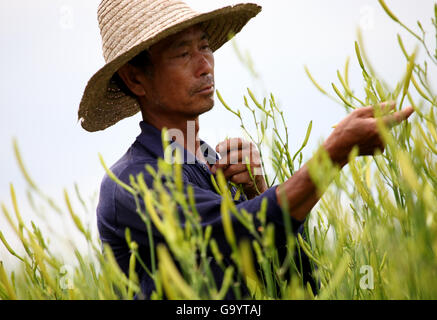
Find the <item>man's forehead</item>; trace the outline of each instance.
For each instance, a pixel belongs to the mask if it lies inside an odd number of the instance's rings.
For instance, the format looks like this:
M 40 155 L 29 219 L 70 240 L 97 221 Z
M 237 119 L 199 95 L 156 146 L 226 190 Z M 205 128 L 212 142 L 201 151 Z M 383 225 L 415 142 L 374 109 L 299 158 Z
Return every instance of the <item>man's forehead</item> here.
M 162 40 L 153 46 L 151 47 L 159 47 L 162 49 L 177 47 L 182 44 L 188 41 L 204 39 L 209 39 L 207 34 L 200 25 L 194 25 L 183 30 Z

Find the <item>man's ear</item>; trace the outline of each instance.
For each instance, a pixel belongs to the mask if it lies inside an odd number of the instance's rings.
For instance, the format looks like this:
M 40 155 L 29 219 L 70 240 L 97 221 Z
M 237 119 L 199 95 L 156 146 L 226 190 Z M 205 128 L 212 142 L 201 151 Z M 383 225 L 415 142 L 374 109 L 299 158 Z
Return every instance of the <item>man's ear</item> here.
M 144 96 L 145 96 L 145 90 L 143 86 L 142 81 L 145 78 L 139 69 L 127 63 L 119 69 L 117 73 L 124 82 L 128 89 L 135 95 L 139 97 Z

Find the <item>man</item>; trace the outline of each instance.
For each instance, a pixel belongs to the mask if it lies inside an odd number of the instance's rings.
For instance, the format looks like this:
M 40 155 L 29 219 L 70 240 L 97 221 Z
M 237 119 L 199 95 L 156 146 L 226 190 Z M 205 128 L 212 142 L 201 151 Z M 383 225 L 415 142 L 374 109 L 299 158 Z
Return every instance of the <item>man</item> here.
M 183 151 L 183 182 L 193 187 L 197 208 L 204 224 L 213 226 L 213 234 L 225 256 L 231 253 L 224 236 L 220 215 L 221 196 L 215 192 L 210 176 L 221 170 L 227 180 L 242 185 L 246 197 L 235 201 L 238 209 L 244 209 L 253 214 L 259 210 L 262 199 L 268 199 L 267 220 L 281 227 L 283 219 L 278 200 L 283 196 L 287 202 L 294 232 L 301 231 L 303 222 L 320 197 L 305 165 L 283 184 L 268 188 L 262 174 L 257 174 L 254 184 L 244 162 L 245 155 L 249 155 L 250 164 L 253 169 L 260 169 L 259 153 L 241 139 L 229 139 L 219 144 L 215 150 L 221 154 L 222 159 L 204 142 L 197 138 L 199 127 L 199 115 L 211 110 L 214 104 L 214 59 L 213 52 L 226 42 L 230 33 L 235 34 L 254 16 L 262 9 L 258 5 L 248 4 L 222 8 L 208 13 L 197 14 L 180 1 L 148 0 L 104 0 L 99 7 L 99 18 L 106 64 L 89 82 L 80 106 L 79 113 L 84 128 L 89 131 L 102 130 L 122 119 L 141 111 L 144 120 L 140 123 L 141 133 L 125 155 L 110 168 L 114 174 L 125 183 L 129 183 L 129 176 L 142 172 L 149 187 L 153 187 L 153 178 L 145 169 L 146 163 L 156 168 L 158 158 L 163 157 L 161 130 L 165 127 L 177 133 L 173 142 Z M 97 211 L 98 224 L 101 240 L 110 245 L 122 270 L 128 273 L 130 251 L 124 238 L 126 228 L 131 229 L 132 237 L 140 246 L 140 253 L 148 264 L 149 243 L 145 226 L 136 211 L 136 205 L 132 196 L 105 175 L 101 186 L 100 199 Z M 355 111 L 341 121 L 323 145 L 333 162 L 342 167 L 347 164 L 348 155 L 354 146 L 359 146 L 360 155 L 371 155 L 378 149 L 383 150 L 384 146 L 378 133 L 373 107 L 369 106 Z M 404 121 L 413 112 L 412 108 L 407 108 L 382 119 L 390 125 Z M 144 271 L 138 270 L 143 291 L 148 297 L 154 289 L 153 282 Z M 236 236 L 240 237 L 249 236 L 246 230 L 234 220 Z M 154 232 L 155 242 L 163 241 L 158 232 Z M 221 276 L 219 270 L 214 269 L 217 282 Z M 383 104 L 384 109 L 394 108 L 393 104 Z

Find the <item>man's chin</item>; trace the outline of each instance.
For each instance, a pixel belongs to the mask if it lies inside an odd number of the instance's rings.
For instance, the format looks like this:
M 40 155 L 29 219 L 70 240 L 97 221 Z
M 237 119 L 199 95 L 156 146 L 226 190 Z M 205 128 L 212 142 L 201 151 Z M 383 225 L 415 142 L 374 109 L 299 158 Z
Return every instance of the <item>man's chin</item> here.
M 206 104 L 200 108 L 199 108 L 200 110 L 198 114 L 200 115 L 209 111 L 214 108 L 214 103 L 213 99 L 210 103 Z

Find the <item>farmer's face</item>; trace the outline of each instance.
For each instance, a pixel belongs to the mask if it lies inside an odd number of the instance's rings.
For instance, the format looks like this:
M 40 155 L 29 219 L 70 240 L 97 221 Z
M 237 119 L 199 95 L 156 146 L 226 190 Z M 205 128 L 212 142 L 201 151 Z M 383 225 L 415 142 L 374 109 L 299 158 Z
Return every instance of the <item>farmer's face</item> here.
M 147 97 L 148 105 L 153 104 L 160 112 L 164 111 L 174 113 L 175 116 L 179 114 L 190 117 L 195 117 L 211 109 L 214 104 L 214 59 L 212 50 L 210 49 L 207 35 L 198 26 L 194 26 L 175 35 L 171 36 L 160 42 L 150 48 L 150 53 L 153 66 L 153 74 L 147 81 Z

